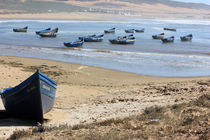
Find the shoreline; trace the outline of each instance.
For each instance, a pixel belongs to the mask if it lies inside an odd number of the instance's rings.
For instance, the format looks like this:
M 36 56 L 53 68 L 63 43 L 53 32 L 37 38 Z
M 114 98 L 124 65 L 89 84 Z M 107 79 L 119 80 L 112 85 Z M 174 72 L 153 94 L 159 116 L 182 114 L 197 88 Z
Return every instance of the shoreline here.
M 188 102 L 201 95 L 203 95 L 196 90 L 200 90 L 201 86 L 204 91 L 208 90 L 208 83 L 210 80 L 210 76 L 200 77 L 172 77 L 164 77 L 146 76 L 137 74 L 106 69 L 83 65 L 66 63 L 57 61 L 43 59 L 27 58 L 7 56 L 0 56 L 0 78 L 2 79 L 0 82 L 0 88 L 12 87 L 17 85 L 34 73 L 36 69 L 38 69 L 58 84 L 54 108 L 48 113 L 43 116 L 49 121 L 43 125 L 50 126 L 58 126 L 63 124 L 72 125 L 96 122 L 114 118 L 122 118 L 141 113 L 146 107 L 158 105 L 159 106 L 164 106 Z M 15 118 L 0 119 L 1 131 L 0 137 L 7 138 L 16 130 L 29 129 L 34 126 L 25 120 L 20 120 Z M 0 99 L 0 110 L 4 110 L 3 104 Z M 167 92 L 163 92 L 165 87 Z
M 131 74 L 141 77 L 141 76 L 144 77 L 154 77 L 158 79 L 159 78 L 164 78 L 168 79 L 171 78 L 178 79 L 187 78 L 191 79 L 192 77 L 192 79 L 197 78 L 195 79 L 199 78 L 197 79 L 201 78 L 208 77 L 210 78 L 210 75 L 198 76 L 161 76 L 151 75 L 147 75 L 131 72 L 124 71 L 120 70 L 110 69 L 112 68 L 106 68 L 94 66 L 82 64 L 76 63 L 65 62 L 57 60 L 45 59 L 33 57 L 24 57 L 14 56 L 0 55 L 0 61 L 2 57 L 8 57 L 22 59 L 23 59 L 23 62 L 25 58 L 26 60 L 28 59 L 36 60 L 45 61 L 50 61 L 58 63 L 62 63 L 66 65 L 74 65 L 78 66 L 91 67 L 94 69 L 104 70 L 118 72 L 125 74 L 129 74 L 133 75 Z
M 173 18 L 170 13 L 164 13 L 166 14 L 161 13 L 154 16 L 152 13 L 144 15 L 128 15 L 110 14 L 97 13 L 83 12 L 74 12 L 70 13 L 39 13 L 21 14 L 0 14 L 0 18 L 3 19 L 18 19 L 45 20 L 76 20 L 80 21 L 84 20 L 91 21 L 126 21 L 129 19 L 139 19 L 137 18 L 144 19 L 153 19 L 172 20 L 197 20 L 210 21 L 210 17 L 205 17 L 205 16 L 201 14 L 201 15 L 190 16 L 186 14 L 174 15 L 173 14 Z

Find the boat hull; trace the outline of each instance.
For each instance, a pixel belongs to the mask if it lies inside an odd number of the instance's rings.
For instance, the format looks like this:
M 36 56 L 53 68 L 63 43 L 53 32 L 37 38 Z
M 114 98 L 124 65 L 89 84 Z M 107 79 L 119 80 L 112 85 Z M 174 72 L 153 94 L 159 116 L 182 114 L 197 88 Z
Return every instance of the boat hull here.
M 194 35 L 190 34 L 186 36 L 182 36 L 180 37 L 181 41 L 192 41 L 193 36 Z
M 161 39 L 163 43 L 173 43 L 174 42 L 174 38 L 163 38 L 165 39 Z
M 134 31 L 137 33 L 144 33 L 144 29 L 139 30 L 137 29 Z
M 52 33 L 54 34 L 42 33 L 40 33 L 39 36 L 42 37 L 46 37 L 53 38 L 57 37 L 57 34 Z
M 192 37 L 180 37 L 181 41 L 192 41 Z
M 111 33 L 115 33 L 115 30 L 105 30 L 104 33 L 106 34 Z
M 27 26 L 23 28 L 14 28 L 13 31 L 16 32 L 27 32 L 28 26 Z
M 164 28 L 164 30 L 166 30 L 176 32 L 176 29 L 170 28 Z
M 84 41 L 87 42 L 102 42 L 103 40 L 103 38 L 85 38 Z
M 14 32 L 27 32 L 27 29 L 13 29 Z
M 110 43 L 115 44 L 126 45 L 130 44 L 134 44 L 136 42 L 132 40 L 133 41 L 130 41 L 126 40 L 128 41 L 124 40 L 119 40 L 113 39 L 115 40 L 110 40 L 109 39 Z
M 40 33 L 46 32 L 51 30 L 51 28 L 47 28 L 47 29 L 37 31 L 35 32 L 38 36 Z
M 38 122 L 43 122 L 43 115 L 51 110 L 54 104 L 55 93 L 56 89 L 56 83 L 51 80 L 42 74 L 38 72 L 34 74 L 19 85 L 9 90 L 2 93 L 1 95 L 3 103 L 7 112 L 14 116 L 15 116 L 32 120 Z
M 67 47 L 82 47 L 82 46 L 84 42 L 82 41 L 83 42 L 74 43 L 68 42 L 70 43 L 65 43 L 63 44 Z
M 125 33 L 134 33 L 135 30 L 125 30 Z

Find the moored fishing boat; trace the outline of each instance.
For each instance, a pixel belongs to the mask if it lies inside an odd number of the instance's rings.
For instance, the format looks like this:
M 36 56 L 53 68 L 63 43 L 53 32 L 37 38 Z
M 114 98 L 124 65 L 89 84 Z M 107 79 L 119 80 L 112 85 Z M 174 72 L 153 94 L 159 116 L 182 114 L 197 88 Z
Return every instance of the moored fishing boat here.
M 127 33 L 134 33 L 135 29 L 129 29 L 124 31 Z
M 84 42 L 83 38 L 82 40 L 75 41 L 71 42 L 64 42 L 64 45 L 67 47 L 82 47 L 82 46 Z
M 95 36 L 85 37 L 84 40 L 86 42 L 102 42 L 103 40 L 104 34 Z
M 163 43 L 170 43 L 174 42 L 174 36 L 172 36 L 170 37 L 161 39 Z
M 116 38 L 120 40 L 128 38 L 133 38 L 135 36 L 132 34 L 124 36 L 119 36 Z
M 116 44 L 120 44 L 124 45 L 129 44 L 134 44 L 135 42 L 135 37 L 131 37 L 129 38 L 122 38 L 112 39 L 108 40 L 111 42 L 109 43 Z
M 56 33 L 52 32 L 42 32 L 38 34 L 40 37 L 47 37 L 54 38 L 58 35 Z
M 96 35 L 94 33 L 93 35 L 83 36 L 77 38 L 80 40 L 91 37 L 95 37 Z
M 104 33 L 107 33 L 105 34 L 110 33 L 115 33 L 115 29 L 117 28 L 112 28 L 108 30 L 104 30 Z
M 154 39 L 163 39 L 165 34 L 163 33 L 160 34 L 154 35 L 151 37 Z
M 135 29 L 135 32 L 138 33 L 144 33 L 145 29 L 143 28 L 141 29 Z
M 40 30 L 35 32 L 36 34 L 40 34 L 42 32 L 46 32 L 51 30 L 51 28 L 47 28 L 47 29 Z
M 53 29 L 49 32 L 57 33 L 58 31 L 58 27 Z
M 165 30 L 172 31 L 176 32 L 176 29 L 172 28 L 162 28 Z
M 56 91 L 56 88 L 57 84 L 52 80 L 46 76 L 41 73 L 37 70 L 34 74 L 24 81 L 15 87 L 7 89 L 3 89 L 1 93 L 1 97 L 5 108 L 8 113 L 14 116 L 33 120 L 34 121 L 42 123 L 43 121 L 43 114 L 47 113 L 48 112 L 53 108 Z
M 27 26 L 23 28 L 14 28 L 13 31 L 16 32 L 27 32 L 28 26 Z
M 191 41 L 193 37 L 193 35 L 192 34 L 188 34 L 190 35 L 182 36 L 180 37 L 181 41 Z

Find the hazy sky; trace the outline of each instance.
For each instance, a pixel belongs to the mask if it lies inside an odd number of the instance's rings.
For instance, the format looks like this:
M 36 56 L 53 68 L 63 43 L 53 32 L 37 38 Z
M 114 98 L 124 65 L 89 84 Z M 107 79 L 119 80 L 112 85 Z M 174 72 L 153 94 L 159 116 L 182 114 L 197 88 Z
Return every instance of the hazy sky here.
M 176 1 L 188 2 L 199 3 L 204 3 L 210 5 L 210 0 L 173 0 Z

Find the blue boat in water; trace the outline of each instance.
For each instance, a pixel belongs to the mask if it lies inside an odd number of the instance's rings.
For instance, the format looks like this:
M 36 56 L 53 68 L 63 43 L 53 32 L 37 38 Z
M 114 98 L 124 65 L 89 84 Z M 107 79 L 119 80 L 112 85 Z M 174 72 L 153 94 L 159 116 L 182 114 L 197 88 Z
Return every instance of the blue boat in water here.
M 116 44 L 125 45 L 130 44 L 134 44 L 136 39 L 135 39 L 134 35 L 133 37 L 131 36 L 125 36 L 123 37 L 119 37 L 116 39 L 111 39 L 108 41 L 112 44 Z
M 27 32 L 28 26 L 21 28 L 14 28 L 13 31 L 16 32 Z
M 175 37 L 173 36 L 170 37 L 161 39 L 163 43 L 170 43 L 174 42 Z
M 53 108 L 56 91 L 57 83 L 52 80 L 37 70 L 34 74 L 24 81 L 15 87 L 12 88 L 2 89 L 0 94 L 5 108 L 7 113 L 12 115 L 15 116 L 32 120 L 38 122 L 42 123 L 43 121 L 43 114 L 47 113 L 48 112 Z
M 44 29 L 42 30 L 36 31 L 36 34 L 40 34 L 42 32 L 46 32 L 51 30 L 51 28 L 46 28 L 48 29 Z
M 48 37 L 53 38 L 57 37 L 57 34 L 53 32 L 42 32 L 38 34 L 40 35 L 38 36 L 43 37 Z
M 69 42 L 64 42 L 64 45 L 67 47 L 82 47 L 83 43 L 84 43 L 84 39 L 81 39 L 81 40 Z
M 124 31 L 127 33 L 134 33 L 135 29 L 128 29 Z
M 115 33 L 115 29 L 117 28 L 110 28 L 112 29 L 104 30 L 105 35 L 106 34 L 111 33 Z
M 100 35 L 94 35 L 96 34 L 88 36 L 80 37 L 78 38 L 80 39 L 84 39 L 84 42 L 102 42 L 103 40 L 104 34 Z
M 193 35 L 192 34 L 188 34 L 190 35 L 182 36 L 180 37 L 181 41 L 192 41 Z

